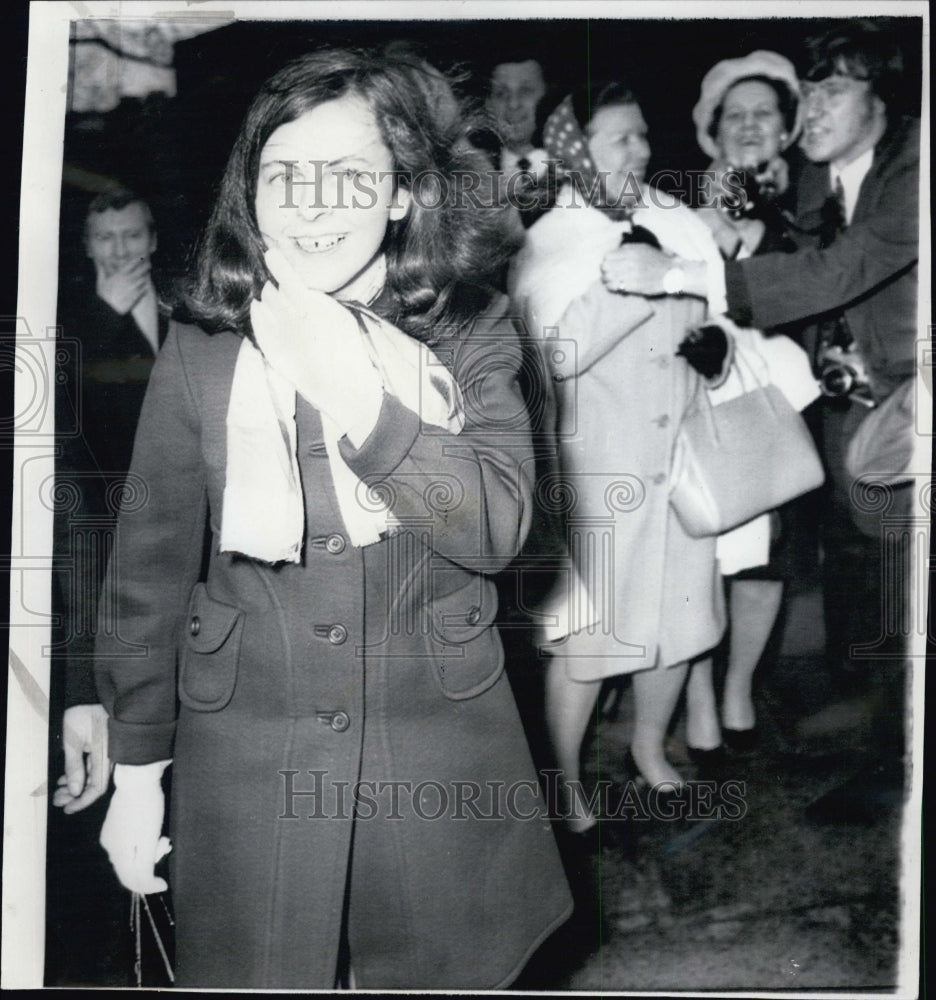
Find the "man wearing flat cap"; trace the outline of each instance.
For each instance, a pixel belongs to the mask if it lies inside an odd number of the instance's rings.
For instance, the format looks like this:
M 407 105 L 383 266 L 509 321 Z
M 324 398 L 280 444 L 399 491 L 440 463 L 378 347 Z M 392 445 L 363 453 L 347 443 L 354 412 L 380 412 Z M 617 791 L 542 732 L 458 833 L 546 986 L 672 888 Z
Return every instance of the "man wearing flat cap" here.
M 645 295 L 684 294 L 704 297 L 724 281 L 730 317 L 741 325 L 766 328 L 809 320 L 805 341 L 824 392 L 819 423 L 830 488 L 823 509 L 824 595 L 826 606 L 827 659 L 853 679 L 872 673 L 883 680 L 867 699 L 883 752 L 902 749 L 902 705 L 900 648 L 881 649 L 878 662 L 856 653 L 856 646 L 872 647 L 886 633 L 885 607 L 901 621 L 907 607 L 893 608 L 895 594 L 882 591 L 883 559 L 896 556 L 886 550 L 881 511 L 871 514 L 855 486 L 854 462 L 848 462 L 849 445 L 867 437 L 889 398 L 888 415 L 906 415 L 914 371 L 917 318 L 919 211 L 919 121 L 902 116 L 903 61 L 896 43 L 872 21 L 845 21 L 806 43 L 808 59 L 801 87 L 803 111 L 802 149 L 809 161 L 796 185 L 797 250 L 793 253 L 770 253 L 727 262 L 722 269 L 677 259 L 641 245 L 619 249 L 610 279 L 619 291 Z M 896 482 L 907 477 L 913 425 L 907 420 L 899 468 L 882 468 L 896 452 L 880 450 L 866 467 Z M 712 99 L 695 109 L 701 144 L 722 88 L 712 81 Z M 910 486 L 896 488 L 893 502 L 909 504 Z M 844 818 L 850 806 L 837 803 Z

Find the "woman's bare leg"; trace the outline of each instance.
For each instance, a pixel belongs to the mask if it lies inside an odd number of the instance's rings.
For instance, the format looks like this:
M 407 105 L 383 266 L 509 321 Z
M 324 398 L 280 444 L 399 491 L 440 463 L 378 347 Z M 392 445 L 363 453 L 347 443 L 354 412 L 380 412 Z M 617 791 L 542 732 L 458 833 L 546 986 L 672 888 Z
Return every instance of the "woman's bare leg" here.
M 707 657 L 693 663 L 690 668 L 686 689 L 686 742 L 690 748 L 704 750 L 714 749 L 721 745 L 721 732 L 714 686 L 712 657 Z
M 783 584 L 778 580 L 732 580 L 729 600 L 731 633 L 729 654 L 721 712 L 723 725 L 729 729 L 744 730 L 753 728 L 756 722 L 752 693 L 753 676 L 775 623 L 782 602 Z
M 580 761 L 582 744 L 601 686 L 601 681 L 578 681 L 568 677 L 566 655 L 559 653 L 552 656 L 546 669 L 545 710 L 547 725 L 557 765 L 562 773 L 560 785 L 565 801 L 559 803 L 571 829 L 576 832 L 582 832 L 593 826 L 596 820 L 575 790 L 580 787 Z
M 673 666 L 636 672 L 633 676 L 635 716 L 631 750 L 635 762 L 644 778 L 652 785 L 666 782 L 675 785 L 681 784 L 682 778 L 666 757 L 663 749 L 667 730 L 689 667 L 685 661 Z

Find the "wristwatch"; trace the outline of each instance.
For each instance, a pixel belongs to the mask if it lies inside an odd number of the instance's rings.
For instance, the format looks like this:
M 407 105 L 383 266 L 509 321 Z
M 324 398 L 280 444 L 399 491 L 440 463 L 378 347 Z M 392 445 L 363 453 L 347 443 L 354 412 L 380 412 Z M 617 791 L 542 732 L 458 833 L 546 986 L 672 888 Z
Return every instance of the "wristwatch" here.
M 685 288 L 686 276 L 682 268 L 678 266 L 673 266 L 664 274 L 662 282 L 662 287 L 665 294 L 676 296 L 682 294 Z

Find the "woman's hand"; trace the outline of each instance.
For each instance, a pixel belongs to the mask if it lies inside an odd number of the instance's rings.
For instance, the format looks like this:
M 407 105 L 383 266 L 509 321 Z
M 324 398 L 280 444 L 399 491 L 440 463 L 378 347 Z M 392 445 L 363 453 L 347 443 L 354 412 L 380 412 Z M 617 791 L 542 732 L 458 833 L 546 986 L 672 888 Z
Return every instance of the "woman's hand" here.
M 675 353 L 686 359 L 689 365 L 704 377 L 714 383 L 724 381 L 719 376 L 726 376 L 726 360 L 730 361 L 730 351 L 732 342 L 724 329 L 718 323 L 710 323 L 689 330 Z
M 291 383 L 307 401 L 332 419 L 357 447 L 361 445 L 376 423 L 382 401 L 382 381 L 372 362 L 356 319 L 349 310 L 327 294 L 306 288 L 281 253 L 274 248 L 266 252 L 264 261 L 280 287 L 265 283 L 260 300 L 251 303 L 251 322 L 258 346 L 271 366 Z

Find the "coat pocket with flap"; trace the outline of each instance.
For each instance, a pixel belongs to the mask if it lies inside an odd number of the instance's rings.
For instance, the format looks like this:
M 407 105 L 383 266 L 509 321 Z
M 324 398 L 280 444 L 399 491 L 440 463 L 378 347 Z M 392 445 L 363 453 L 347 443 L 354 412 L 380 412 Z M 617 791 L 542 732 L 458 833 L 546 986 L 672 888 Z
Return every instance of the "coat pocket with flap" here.
M 504 653 L 497 628 L 494 624 L 498 603 L 496 587 L 492 581 L 479 576 L 466 586 L 450 594 L 433 599 L 431 616 L 436 674 L 445 695 L 456 700 L 474 697 L 493 685 L 503 671 Z
M 231 699 L 235 688 L 243 627 L 244 611 L 211 598 L 204 584 L 200 583 L 193 589 L 180 653 L 179 694 L 180 701 L 189 708 L 201 711 L 216 711 L 225 707 Z

